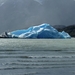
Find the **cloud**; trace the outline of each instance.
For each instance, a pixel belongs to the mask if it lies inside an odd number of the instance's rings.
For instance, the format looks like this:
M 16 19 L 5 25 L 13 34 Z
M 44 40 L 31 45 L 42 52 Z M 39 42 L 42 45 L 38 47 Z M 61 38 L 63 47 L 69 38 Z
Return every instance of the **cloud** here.
M 33 0 L 41 4 L 42 5 L 44 0 Z
M 66 25 L 75 24 L 75 1 L 73 0 L 0 0 L 0 5 L 3 5 L 0 8 L 0 33 L 6 31 L 10 31 L 20 29 L 27 28 L 31 26 L 40 24 L 44 23 L 48 23 L 52 25 Z
M 4 3 L 8 0 L 0 0 L 0 6 L 4 5 Z

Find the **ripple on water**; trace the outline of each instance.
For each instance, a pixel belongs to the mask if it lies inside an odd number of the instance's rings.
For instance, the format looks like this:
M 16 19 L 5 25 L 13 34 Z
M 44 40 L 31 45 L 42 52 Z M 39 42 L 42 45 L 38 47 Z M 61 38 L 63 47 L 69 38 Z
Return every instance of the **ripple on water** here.
M 72 72 L 70 73 L 64 72 L 68 70 L 66 69 L 71 69 L 70 72 L 72 69 L 75 70 L 75 48 L 74 43 L 75 45 L 74 39 L 70 40 L 69 39 L 67 40 L 57 40 L 59 39 L 52 40 L 48 39 L 50 40 L 44 39 L 36 40 L 18 39 L 4 39 L 0 40 L 0 71 L 1 75 L 50 75 L 47 73 L 51 73 L 51 75 L 55 75 L 56 74 L 52 74 L 55 72 L 51 70 L 58 70 L 56 71 L 57 75 L 61 75 L 59 74 L 58 73 L 62 71 L 63 68 L 63 73 L 65 73 L 65 75 L 75 75 Z M 69 70 L 67 71 L 69 72 Z

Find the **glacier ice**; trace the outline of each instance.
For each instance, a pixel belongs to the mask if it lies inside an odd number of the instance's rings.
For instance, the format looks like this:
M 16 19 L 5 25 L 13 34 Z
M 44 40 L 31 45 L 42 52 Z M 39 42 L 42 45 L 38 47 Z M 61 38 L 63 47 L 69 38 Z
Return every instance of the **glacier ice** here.
M 59 32 L 49 24 L 46 23 L 36 26 L 29 27 L 28 29 L 18 30 L 10 32 L 7 34 L 13 38 L 16 38 L 14 37 L 19 38 L 34 38 L 32 39 L 41 38 L 53 38 L 51 39 L 56 38 L 54 39 L 59 38 L 67 39 L 65 38 L 71 38 L 71 36 L 67 33 L 65 31 Z

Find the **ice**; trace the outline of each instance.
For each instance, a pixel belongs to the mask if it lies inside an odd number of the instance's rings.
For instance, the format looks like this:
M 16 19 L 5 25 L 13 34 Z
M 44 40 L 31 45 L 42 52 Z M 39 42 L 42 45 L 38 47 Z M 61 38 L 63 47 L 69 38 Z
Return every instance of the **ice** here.
M 13 39 L 14 37 L 21 38 L 34 38 L 32 39 L 41 38 L 50 38 L 54 39 L 52 38 L 56 39 L 61 38 L 66 39 L 67 38 L 71 38 L 71 36 L 67 33 L 65 31 L 59 32 L 49 24 L 46 23 L 36 26 L 29 27 L 28 29 L 19 30 L 13 31 L 8 33 L 9 36 L 10 34 Z

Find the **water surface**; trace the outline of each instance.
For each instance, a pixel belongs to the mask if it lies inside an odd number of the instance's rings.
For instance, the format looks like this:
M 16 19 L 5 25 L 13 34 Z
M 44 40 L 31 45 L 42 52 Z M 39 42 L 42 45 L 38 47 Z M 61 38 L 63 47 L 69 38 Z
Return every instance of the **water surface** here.
M 0 39 L 0 75 L 75 75 L 75 39 L 73 38 L 71 39 Z

